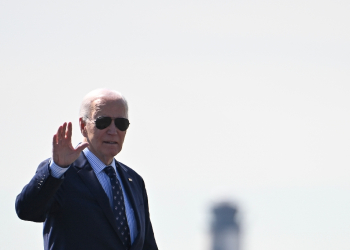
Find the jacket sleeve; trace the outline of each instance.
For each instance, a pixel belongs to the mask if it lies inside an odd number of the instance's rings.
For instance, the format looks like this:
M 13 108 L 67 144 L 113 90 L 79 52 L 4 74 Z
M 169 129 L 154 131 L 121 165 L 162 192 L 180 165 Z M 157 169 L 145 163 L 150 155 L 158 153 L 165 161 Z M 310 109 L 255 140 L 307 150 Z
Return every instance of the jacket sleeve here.
M 149 209 L 147 193 L 145 187 L 143 180 L 142 179 L 143 189 L 143 194 L 145 215 L 145 240 L 143 248 L 143 250 L 158 250 L 158 248 L 155 239 L 152 225 L 150 219 Z
M 20 219 L 25 220 L 37 222 L 44 222 L 46 218 L 46 215 L 51 208 L 54 201 L 54 196 L 64 180 L 63 178 L 59 179 L 54 178 L 50 175 L 49 166 L 49 158 L 41 163 L 38 167 L 36 173 L 29 183 L 24 187 L 21 193 L 17 196 L 15 205 L 17 214 Z

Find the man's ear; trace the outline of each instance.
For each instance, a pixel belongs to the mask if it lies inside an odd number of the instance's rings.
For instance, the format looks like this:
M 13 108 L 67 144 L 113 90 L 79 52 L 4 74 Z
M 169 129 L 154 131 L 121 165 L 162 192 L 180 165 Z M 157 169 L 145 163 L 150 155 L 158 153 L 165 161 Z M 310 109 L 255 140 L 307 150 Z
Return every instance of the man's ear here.
M 87 137 L 86 126 L 86 124 L 84 120 L 83 121 L 83 117 L 80 117 L 79 119 L 79 123 L 81 134 L 85 137 Z

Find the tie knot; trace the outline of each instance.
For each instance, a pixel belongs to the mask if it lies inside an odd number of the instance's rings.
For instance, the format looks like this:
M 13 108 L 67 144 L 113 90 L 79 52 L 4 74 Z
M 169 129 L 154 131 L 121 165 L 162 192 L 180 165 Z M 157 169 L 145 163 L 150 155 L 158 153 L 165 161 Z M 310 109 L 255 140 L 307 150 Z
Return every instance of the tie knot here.
M 113 177 L 113 175 L 116 175 L 115 172 L 114 168 L 111 166 L 106 166 L 104 169 L 105 173 L 110 177 Z

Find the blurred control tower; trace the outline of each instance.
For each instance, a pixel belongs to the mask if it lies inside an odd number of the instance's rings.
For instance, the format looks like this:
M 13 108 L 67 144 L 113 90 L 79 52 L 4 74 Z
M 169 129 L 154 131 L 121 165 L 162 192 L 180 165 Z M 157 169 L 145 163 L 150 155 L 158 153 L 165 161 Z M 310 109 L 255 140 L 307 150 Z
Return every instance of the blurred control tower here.
M 227 203 L 222 203 L 215 206 L 212 211 L 214 216 L 213 221 L 211 226 L 212 242 L 212 250 L 239 250 L 240 234 L 240 228 L 236 220 L 237 211 L 236 207 Z

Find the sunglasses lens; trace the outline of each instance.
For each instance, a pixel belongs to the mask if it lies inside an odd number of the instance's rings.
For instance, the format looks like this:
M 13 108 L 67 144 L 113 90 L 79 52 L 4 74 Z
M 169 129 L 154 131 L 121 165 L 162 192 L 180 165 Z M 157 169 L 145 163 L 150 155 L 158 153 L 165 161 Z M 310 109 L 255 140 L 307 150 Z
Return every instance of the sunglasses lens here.
M 99 117 L 95 120 L 95 124 L 96 128 L 101 130 L 106 128 L 111 125 L 112 119 L 111 117 Z M 126 131 L 128 129 L 129 125 L 130 124 L 128 119 L 124 118 L 116 118 L 114 121 L 115 125 L 118 129 L 122 131 Z
M 98 117 L 95 121 L 96 128 L 100 129 L 104 129 L 108 127 L 111 123 L 112 119 L 109 117 Z
M 130 124 L 128 119 L 124 118 L 116 118 L 115 121 L 115 125 L 118 129 L 122 131 L 126 131 L 128 129 L 129 125 Z

